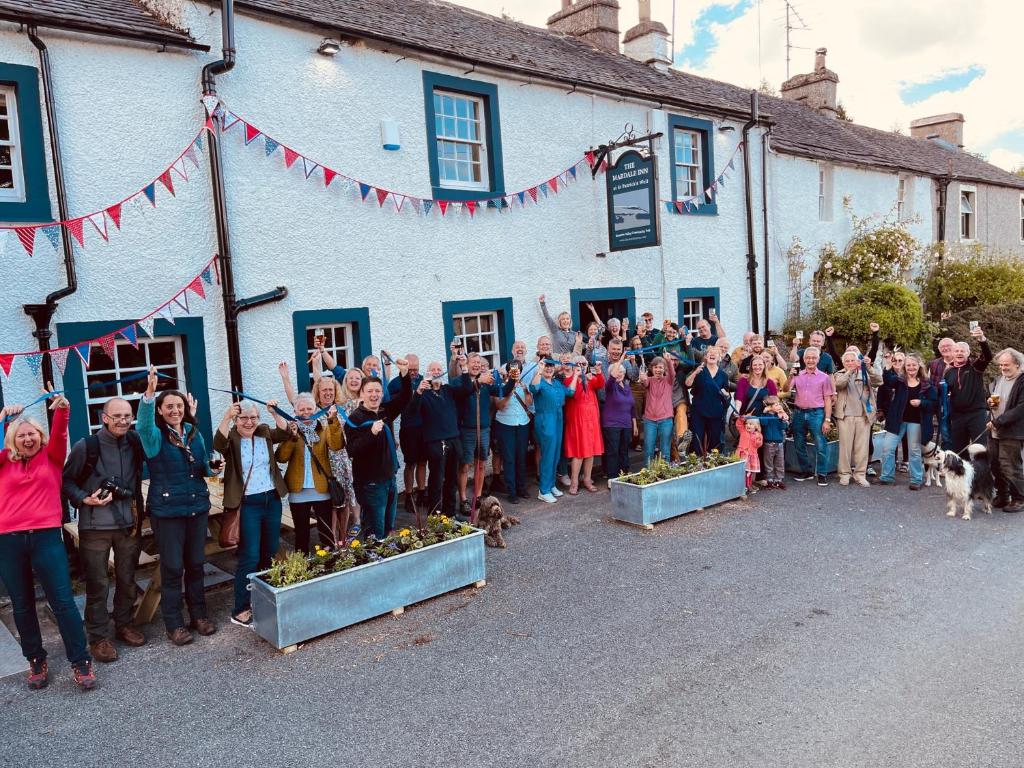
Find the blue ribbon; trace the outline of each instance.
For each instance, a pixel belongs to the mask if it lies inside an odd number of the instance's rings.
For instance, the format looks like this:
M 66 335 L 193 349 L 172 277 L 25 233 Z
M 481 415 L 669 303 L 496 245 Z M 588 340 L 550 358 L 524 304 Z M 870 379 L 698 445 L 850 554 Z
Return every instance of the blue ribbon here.
M 93 388 L 110 386 L 131 381 L 142 379 L 148 377 L 148 372 L 144 371 L 133 374 L 111 381 L 98 381 L 83 387 L 59 389 L 42 395 L 26 405 L 26 410 L 46 401 L 55 395 L 61 395 L 75 391 L 87 391 Z M 5 416 L 2 423 L 5 424 L 19 417 L 12 414 Z M 157 374 L 163 376 L 163 374 Z

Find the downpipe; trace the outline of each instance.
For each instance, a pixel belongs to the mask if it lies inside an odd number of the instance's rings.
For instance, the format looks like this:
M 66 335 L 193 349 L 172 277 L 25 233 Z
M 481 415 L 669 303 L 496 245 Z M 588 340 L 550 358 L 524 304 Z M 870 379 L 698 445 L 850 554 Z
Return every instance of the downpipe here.
M 747 245 L 746 264 L 750 295 L 750 312 L 752 331 L 757 334 L 759 330 L 757 285 L 757 265 L 754 241 L 753 218 L 753 210 L 750 175 L 750 158 L 749 132 L 751 128 L 759 122 L 759 94 L 755 89 L 751 94 L 751 117 L 744 125 L 742 130 L 745 202 Z

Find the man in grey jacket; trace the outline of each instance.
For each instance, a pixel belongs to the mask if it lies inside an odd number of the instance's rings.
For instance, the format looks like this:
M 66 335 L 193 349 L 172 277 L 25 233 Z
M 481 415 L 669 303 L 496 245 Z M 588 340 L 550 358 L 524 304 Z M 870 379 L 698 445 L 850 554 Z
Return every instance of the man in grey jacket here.
M 146 643 L 145 636 L 131 625 L 132 611 L 136 596 L 135 574 L 141 547 L 137 529 L 138 516 L 142 513 L 140 488 L 143 454 L 138 436 L 131 428 L 133 416 L 130 404 L 122 398 L 113 398 L 105 403 L 102 416 L 103 426 L 98 433 L 79 440 L 71 449 L 63 473 L 62 492 L 79 511 L 79 549 L 86 581 L 85 623 L 92 655 L 98 661 L 108 663 L 117 660 L 118 654 L 111 640 L 110 619 L 114 622 L 116 637 L 127 645 L 137 647 Z M 114 556 L 115 590 L 113 616 L 108 615 L 107 602 L 109 592 L 108 561 L 112 549 Z

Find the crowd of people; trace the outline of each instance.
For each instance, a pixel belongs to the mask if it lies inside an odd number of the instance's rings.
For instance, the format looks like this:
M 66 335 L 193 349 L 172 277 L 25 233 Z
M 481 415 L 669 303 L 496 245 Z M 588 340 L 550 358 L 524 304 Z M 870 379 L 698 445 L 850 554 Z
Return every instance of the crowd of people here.
M 77 685 L 88 689 L 96 683 L 92 662 L 118 659 L 114 639 L 132 648 L 147 640 L 131 623 L 143 517 L 149 518 L 159 554 L 161 613 L 167 636 L 177 646 L 218 630 L 206 606 L 203 577 L 210 497 L 206 478 L 223 474 L 224 507 L 238 510 L 239 536 L 231 622 L 245 626 L 252 624 L 247 575 L 269 565 L 279 549 L 283 502 L 287 498 L 298 551 L 337 545 L 355 537 L 382 539 L 395 528 L 402 470 L 405 509 L 471 519 L 483 494 L 503 494 L 512 505 L 528 497 L 532 467 L 539 501 L 554 505 L 563 494 L 599 493 L 598 471 L 610 482 L 630 470 L 632 450 L 646 463 L 734 450 L 746 463 L 749 492 L 786 489 L 785 442 L 792 437 L 799 469 L 794 480 L 828 485 L 828 441 L 837 438 L 839 485 L 894 484 L 897 471 L 909 471 L 909 490 L 919 490 L 924 480 L 923 451 L 931 445 L 962 453 L 969 443 L 989 443 L 998 495 L 994 505 L 1018 513 L 1024 502 L 1021 455 L 1024 444 L 1024 354 L 1008 348 L 993 356 L 981 327 L 970 331 L 981 352 L 972 358 L 970 343 L 942 339 L 934 360 L 882 346 L 880 326 L 871 323 L 866 350 L 852 342 L 839 351 L 831 328 L 783 344 L 749 331 L 734 349 L 714 309 L 692 329 L 665 320 L 659 329 L 648 311 L 632 327 L 628 318 L 601 320 L 591 304 L 592 321 L 575 330 L 568 311 L 552 317 L 543 295 L 538 303 L 549 332 L 537 339 L 533 352 L 521 339 L 511 344 L 511 358 L 497 367 L 455 338 L 448 359 L 421 366 L 418 356 L 368 355 L 358 368 L 343 368 L 315 337 L 312 390 L 296 392 L 286 363 L 279 366 L 286 402 L 267 401 L 267 425 L 252 402 L 232 403 L 223 414 L 209 450 L 196 424 L 196 400 L 178 389 L 160 389 L 159 375 L 152 369 L 135 416 L 129 401 L 116 397 L 104 403 L 101 429 L 67 449 L 68 400 L 54 391 L 50 434 L 18 404 L 3 408 L 4 449 L 0 457 L 0 576 L 10 594 L 32 689 L 48 684 L 47 662 L 35 610 L 33 575 L 40 581 L 55 616 Z M 79 547 L 87 593 L 84 623 L 73 600 L 67 555 L 61 538 L 62 498 L 78 510 Z M 879 474 L 870 470 L 875 424 L 885 431 Z M 113 612 L 107 611 L 110 555 L 115 566 Z M 993 358 L 1000 372 L 989 386 L 984 377 Z M 149 494 L 143 499 L 143 466 L 148 467 Z

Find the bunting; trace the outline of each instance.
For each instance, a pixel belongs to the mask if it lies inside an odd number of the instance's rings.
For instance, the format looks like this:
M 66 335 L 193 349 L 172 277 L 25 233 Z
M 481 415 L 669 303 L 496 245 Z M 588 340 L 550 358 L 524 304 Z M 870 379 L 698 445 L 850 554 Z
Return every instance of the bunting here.
M 744 145 L 742 141 L 737 145 L 723 171 L 713 180 L 711 184 L 698 194 L 687 197 L 677 201 L 661 201 L 664 205 L 667 213 L 674 214 L 695 213 L 699 212 L 700 206 L 713 202 L 718 195 L 719 186 L 725 188 L 727 180 L 736 167 L 736 160 Z

